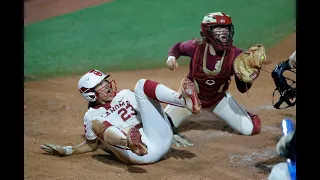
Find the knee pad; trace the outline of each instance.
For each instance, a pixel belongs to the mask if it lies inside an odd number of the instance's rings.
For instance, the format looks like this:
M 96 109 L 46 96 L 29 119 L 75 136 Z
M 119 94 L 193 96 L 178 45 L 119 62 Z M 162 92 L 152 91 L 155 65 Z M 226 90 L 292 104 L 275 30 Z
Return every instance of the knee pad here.
M 97 120 L 93 120 L 92 123 L 92 129 L 96 136 L 103 142 L 107 143 L 111 145 L 116 145 L 127 146 L 127 138 L 123 131 L 112 125 L 106 121 L 105 121 L 101 123 L 101 122 Z

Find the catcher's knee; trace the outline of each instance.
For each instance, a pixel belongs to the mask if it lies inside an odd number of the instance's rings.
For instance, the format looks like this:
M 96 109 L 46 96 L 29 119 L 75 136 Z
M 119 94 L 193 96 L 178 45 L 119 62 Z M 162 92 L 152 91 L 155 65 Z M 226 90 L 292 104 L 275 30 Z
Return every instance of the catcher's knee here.
M 244 135 L 248 135 L 248 136 L 252 135 L 259 134 L 261 130 L 261 123 L 260 118 L 256 115 L 249 113 L 247 114 L 251 117 L 242 117 L 241 130 L 240 134 L 241 132 Z

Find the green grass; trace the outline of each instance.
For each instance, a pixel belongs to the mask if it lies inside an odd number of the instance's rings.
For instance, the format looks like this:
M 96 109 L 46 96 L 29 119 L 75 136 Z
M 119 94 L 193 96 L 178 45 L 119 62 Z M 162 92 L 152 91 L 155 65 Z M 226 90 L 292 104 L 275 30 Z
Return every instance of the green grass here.
M 187 40 L 199 36 L 200 24 L 202 18 L 206 13 L 214 11 L 223 11 L 232 16 L 235 27 L 235 45 L 241 48 L 246 48 L 255 43 L 264 43 L 267 48 L 276 43 L 287 35 L 293 32 L 295 28 L 294 9 L 294 0 L 270 0 L 266 1 L 246 0 L 212 0 L 177 0 L 173 1 L 169 0 L 156 1 L 146 0 L 133 1 L 129 0 L 120 0 L 93 7 L 25 26 L 25 76 L 27 80 L 54 77 L 75 74 L 81 74 L 93 68 L 108 71 L 146 69 L 164 67 L 168 50 L 175 42 Z M 188 64 L 187 60 L 181 64 Z

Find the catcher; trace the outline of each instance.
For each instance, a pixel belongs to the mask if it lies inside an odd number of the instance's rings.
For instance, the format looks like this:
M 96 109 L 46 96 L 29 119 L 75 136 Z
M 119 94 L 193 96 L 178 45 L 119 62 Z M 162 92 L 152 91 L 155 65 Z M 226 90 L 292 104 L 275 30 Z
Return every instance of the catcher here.
M 108 79 L 109 75 L 105 75 L 101 71 L 95 70 L 91 70 L 79 79 L 78 88 L 83 97 L 89 101 L 89 108 L 84 117 L 85 136 L 87 140 L 76 146 L 60 146 L 52 144 L 42 144 L 41 149 L 54 155 L 67 156 L 84 153 L 96 150 L 99 140 L 123 162 L 126 164 L 145 164 L 154 163 L 158 161 L 167 153 L 171 146 L 173 137 L 171 126 L 161 106 L 160 102 L 172 104 L 173 105 L 187 108 L 192 113 L 198 113 L 201 107 L 193 84 L 190 80 L 186 78 L 181 81 L 181 94 L 163 85 L 153 81 L 142 79 L 137 82 L 134 92 L 127 89 L 117 92 L 116 84 L 114 80 L 110 81 Z
M 258 116 L 248 112 L 241 107 L 233 98 L 227 90 L 231 81 L 231 77 L 235 74 L 235 80 L 237 88 L 241 93 L 247 92 L 251 87 L 254 80 L 258 77 L 263 64 L 267 61 L 264 46 L 260 44 L 253 46 L 244 52 L 240 49 L 232 45 L 233 44 L 234 28 L 231 17 L 222 12 L 214 12 L 206 15 L 203 19 L 200 32 L 201 38 L 194 39 L 183 42 L 179 42 L 175 44 L 170 48 L 166 64 L 170 70 L 178 69 L 178 64 L 177 59 L 181 56 L 187 56 L 191 58 L 187 78 L 194 82 L 203 110 L 208 110 L 220 118 L 236 131 L 244 135 L 254 135 L 259 133 L 261 128 L 260 118 Z M 182 122 L 191 115 L 190 111 L 183 108 L 169 105 L 164 109 L 176 129 Z M 190 143 L 185 137 L 178 142 L 186 147 Z

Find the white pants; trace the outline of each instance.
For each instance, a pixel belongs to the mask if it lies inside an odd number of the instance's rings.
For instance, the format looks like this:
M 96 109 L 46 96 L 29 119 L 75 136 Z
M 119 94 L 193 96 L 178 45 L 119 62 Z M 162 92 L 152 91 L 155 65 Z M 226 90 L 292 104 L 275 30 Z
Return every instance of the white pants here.
M 272 170 L 268 178 L 268 180 L 291 180 L 290 174 L 289 173 L 288 166 L 286 162 L 282 162 L 277 164 L 272 168 Z
M 171 146 L 173 137 L 173 133 L 169 122 L 166 115 L 164 113 L 161 105 L 158 101 L 148 98 L 144 92 L 143 88 L 144 86 L 145 80 L 139 80 L 135 87 L 135 96 L 140 114 L 143 127 L 139 129 L 142 136 L 142 140 L 146 145 L 148 149 L 148 154 L 143 156 L 139 156 L 134 153 L 130 150 L 126 150 L 118 148 L 114 146 L 107 145 L 108 148 L 122 161 L 127 164 L 147 164 L 154 163 L 160 160 L 169 150 Z
M 252 120 L 245 110 L 235 101 L 229 92 L 226 92 L 226 96 L 215 106 L 216 107 L 205 109 L 210 111 L 224 121 L 233 129 L 239 133 L 243 134 L 244 135 L 250 135 L 252 134 L 253 126 Z M 185 108 L 169 105 L 168 104 L 164 111 L 172 118 L 173 124 L 177 127 L 186 119 L 193 114 Z

